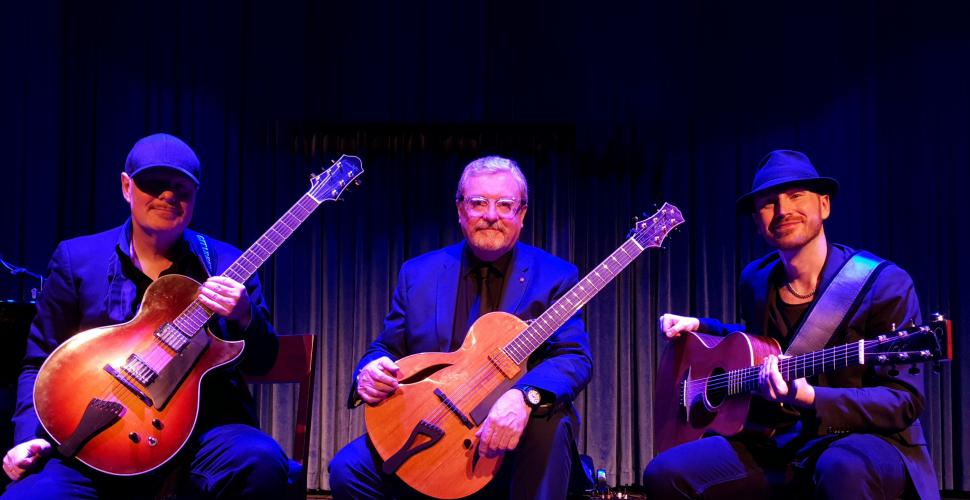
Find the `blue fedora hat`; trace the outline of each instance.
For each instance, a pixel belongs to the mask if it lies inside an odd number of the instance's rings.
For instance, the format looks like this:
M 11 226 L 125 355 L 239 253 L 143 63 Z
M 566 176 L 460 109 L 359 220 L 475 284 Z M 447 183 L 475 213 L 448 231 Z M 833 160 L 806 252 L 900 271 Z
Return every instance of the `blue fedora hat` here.
M 751 191 L 737 199 L 736 205 L 739 212 L 753 212 L 753 201 L 756 196 L 768 190 L 796 185 L 801 186 L 820 194 L 834 195 L 838 192 L 839 184 L 834 178 L 820 176 L 805 154 L 791 150 L 775 150 L 766 155 L 761 161 L 759 170 L 755 173 Z

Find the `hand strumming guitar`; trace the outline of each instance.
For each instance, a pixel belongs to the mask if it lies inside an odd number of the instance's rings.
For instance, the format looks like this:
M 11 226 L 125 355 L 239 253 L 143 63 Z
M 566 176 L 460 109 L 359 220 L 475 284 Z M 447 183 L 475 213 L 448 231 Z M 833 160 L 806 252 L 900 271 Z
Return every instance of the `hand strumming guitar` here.
M 664 333 L 667 339 L 673 339 L 678 337 L 680 333 L 685 331 L 690 332 L 697 331 L 700 325 L 699 318 L 675 315 L 670 313 L 664 313 L 659 318 L 659 330 Z
M 357 378 L 357 393 L 363 401 L 369 404 L 377 404 L 390 396 L 399 387 L 396 377 L 399 373 L 399 368 L 388 356 L 383 356 L 370 362 L 362 368 Z

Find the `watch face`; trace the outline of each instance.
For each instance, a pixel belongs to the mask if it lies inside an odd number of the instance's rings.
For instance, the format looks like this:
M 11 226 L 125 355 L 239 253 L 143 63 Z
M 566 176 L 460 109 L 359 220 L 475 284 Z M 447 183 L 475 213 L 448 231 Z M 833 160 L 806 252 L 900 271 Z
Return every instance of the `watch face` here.
M 538 405 L 541 400 L 541 396 L 537 389 L 531 389 L 527 391 L 526 396 L 529 404 L 534 405 Z

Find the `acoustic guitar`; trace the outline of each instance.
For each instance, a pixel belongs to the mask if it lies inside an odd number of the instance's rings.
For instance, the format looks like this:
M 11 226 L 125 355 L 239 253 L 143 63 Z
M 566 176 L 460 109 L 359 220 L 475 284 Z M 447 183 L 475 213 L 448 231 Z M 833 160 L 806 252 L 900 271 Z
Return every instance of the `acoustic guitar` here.
M 481 489 L 491 480 L 501 464 L 501 456 L 490 458 L 479 455 L 476 433 L 487 416 L 492 404 L 524 374 L 528 357 L 642 252 L 648 247 L 659 247 L 669 232 L 684 221 L 677 207 L 665 203 L 654 215 L 637 223 L 628 240 L 538 317 L 528 323 L 509 313 L 493 312 L 482 316 L 473 323 L 460 349 L 449 353 L 430 352 L 411 355 L 395 361 L 400 368 L 398 389 L 386 400 L 365 408 L 366 429 L 371 440 L 384 462 L 384 473 L 396 474 L 407 484 L 423 494 L 439 498 L 456 498 L 469 495 Z
M 770 434 L 772 430 L 759 425 L 749 425 L 748 416 L 752 396 L 759 385 L 758 376 L 762 362 L 770 354 L 778 355 L 781 351 L 778 342 L 771 338 L 738 332 L 722 337 L 691 332 L 682 334 L 667 345 L 662 356 L 655 388 L 655 439 L 657 452 L 697 439 L 710 432 L 730 437 L 743 431 Z M 779 360 L 779 370 L 786 382 L 857 365 L 904 365 L 942 359 L 952 359 L 952 328 L 949 321 L 938 315 L 931 323 L 923 326 L 910 326 L 873 338 L 786 358 Z
M 122 476 L 142 474 L 163 465 L 183 447 L 193 430 L 199 411 L 201 380 L 208 372 L 237 360 L 244 350 L 244 341 L 223 341 L 204 328 L 212 313 L 198 302 L 200 283 L 182 275 L 166 275 L 154 281 L 146 290 L 138 314 L 128 323 L 91 329 L 74 335 L 55 349 L 40 368 L 34 387 L 34 404 L 42 426 L 58 444 L 58 451 L 104 473 Z M 311 178 L 311 188 L 284 215 L 235 261 L 222 274 L 243 284 L 322 202 L 336 200 L 363 172 L 360 158 L 344 155 L 324 172 Z

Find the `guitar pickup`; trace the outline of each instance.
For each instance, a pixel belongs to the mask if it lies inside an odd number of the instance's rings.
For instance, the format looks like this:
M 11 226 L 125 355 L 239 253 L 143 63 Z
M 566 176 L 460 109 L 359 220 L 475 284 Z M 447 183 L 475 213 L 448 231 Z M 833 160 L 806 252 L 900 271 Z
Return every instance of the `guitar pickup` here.
M 135 379 L 142 385 L 147 387 L 149 385 L 157 378 L 158 373 L 136 354 L 131 354 L 128 359 L 126 365 L 121 369 L 126 373 Z
M 106 364 L 103 369 L 108 373 L 149 407 L 153 407 L 153 401 L 148 395 L 134 385 L 121 373 L 109 364 Z
M 163 343 L 175 352 L 181 352 L 185 345 L 190 341 L 190 337 L 184 333 L 177 327 L 169 323 L 165 323 L 155 332 L 155 336 Z

